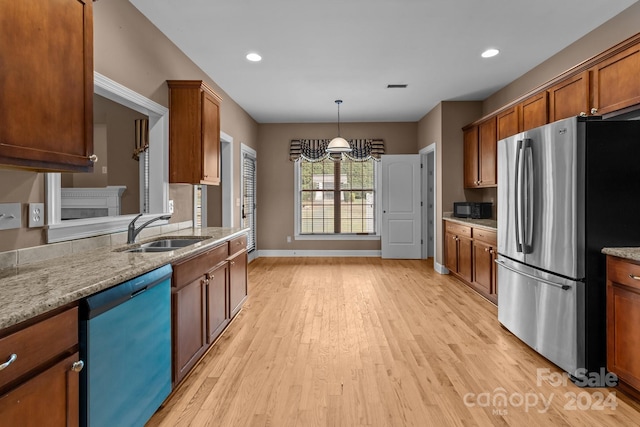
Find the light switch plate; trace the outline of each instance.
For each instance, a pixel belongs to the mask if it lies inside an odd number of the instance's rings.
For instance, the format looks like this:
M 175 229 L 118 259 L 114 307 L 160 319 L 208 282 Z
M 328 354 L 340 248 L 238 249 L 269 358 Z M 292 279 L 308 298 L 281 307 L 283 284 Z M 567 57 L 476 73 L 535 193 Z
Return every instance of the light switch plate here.
M 44 227 L 44 203 L 29 203 L 29 228 L 38 227 Z
M 21 203 L 2 203 L 0 206 L 0 230 L 12 229 L 21 228 Z

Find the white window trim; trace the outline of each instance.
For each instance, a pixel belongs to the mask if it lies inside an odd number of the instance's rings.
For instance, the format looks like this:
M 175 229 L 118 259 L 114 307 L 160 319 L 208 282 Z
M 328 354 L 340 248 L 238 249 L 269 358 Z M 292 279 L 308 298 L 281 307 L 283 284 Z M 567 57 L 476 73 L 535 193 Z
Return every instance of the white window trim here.
M 163 214 L 168 214 L 168 199 L 169 195 L 168 172 L 168 127 L 169 109 L 106 77 L 94 71 L 94 93 L 149 116 L 149 142 L 154 146 L 149 150 L 150 162 L 149 203 L 148 212 L 140 219 L 140 223 Z M 61 204 L 61 180 L 60 173 L 45 173 L 45 192 L 47 211 L 47 242 L 52 243 L 118 232 L 126 230 L 129 223 L 136 215 L 125 215 L 62 221 L 60 208 Z M 159 225 L 168 224 L 162 220 L 155 223 Z
M 353 234 L 301 234 L 300 229 L 301 212 L 300 207 L 300 165 L 303 160 L 294 162 L 294 221 L 295 225 L 294 232 L 294 240 L 337 240 L 352 241 L 375 240 L 380 240 L 381 236 L 380 232 L 381 224 L 380 220 L 381 216 L 380 204 L 381 202 L 379 187 L 380 189 L 380 184 L 378 162 L 374 160 L 374 179 L 377 185 L 374 189 L 375 197 L 375 207 L 376 213 L 375 224 L 376 234 L 361 235 Z

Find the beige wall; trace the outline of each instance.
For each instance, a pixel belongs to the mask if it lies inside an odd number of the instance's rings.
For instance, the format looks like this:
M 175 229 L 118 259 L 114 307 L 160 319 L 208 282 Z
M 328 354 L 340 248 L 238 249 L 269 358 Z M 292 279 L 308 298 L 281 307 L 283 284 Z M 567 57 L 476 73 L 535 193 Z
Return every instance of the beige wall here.
M 304 138 L 315 139 L 331 138 L 336 136 L 337 129 L 336 124 L 262 124 L 259 128 L 260 145 L 257 151 L 257 243 L 259 250 L 380 250 L 380 241 L 300 241 L 293 240 L 294 232 L 294 163 L 289 160 L 289 145 L 291 140 Z M 340 135 L 346 138 L 380 138 L 384 140 L 387 154 L 415 154 L 417 141 L 417 123 L 342 123 Z M 287 244 L 286 237 L 292 235 L 292 242 Z
M 527 92 L 543 84 L 556 76 L 640 32 L 640 2 L 637 2 L 618 15 L 550 58 L 486 99 L 483 105 L 483 114 L 487 115 L 521 96 Z
M 443 264 L 443 238 L 442 213 L 452 210 L 453 201 L 463 201 L 475 197 L 483 198 L 483 195 L 475 194 L 467 195 L 463 189 L 463 136 L 462 127 L 480 117 L 482 112 L 482 103 L 478 101 L 446 101 L 440 103 L 418 122 L 418 149 L 424 148 L 435 142 L 436 146 L 436 196 L 437 200 L 436 213 L 436 262 Z
M 167 79 L 194 79 L 206 81 L 223 99 L 221 107 L 221 130 L 234 137 L 234 197 L 239 198 L 240 141 L 256 149 L 258 127 L 256 122 L 180 50 L 126 0 L 108 0 L 94 3 L 94 67 L 96 71 L 164 106 L 168 105 Z M 26 219 L 26 202 L 44 202 L 44 177 L 40 174 L 0 168 L 0 202 L 23 202 L 23 225 Z M 0 251 L 36 246 L 46 242 L 43 229 L 29 229 L 24 227 L 18 230 L 0 231 Z M 192 190 L 184 186 L 171 186 L 171 197 L 179 201 L 172 222 L 180 218 L 192 218 L 192 208 L 186 201 L 192 197 Z M 236 208 L 235 225 L 239 224 L 239 212 Z M 212 210 L 220 209 L 221 200 L 218 205 L 209 206 Z
M 286 243 L 286 236 L 293 234 L 293 169 L 287 158 L 288 141 L 293 138 L 321 138 L 334 136 L 336 125 L 259 125 L 183 53 L 126 0 L 108 0 L 94 3 L 94 51 L 95 69 L 102 74 L 165 106 L 168 100 L 166 79 L 203 79 L 223 98 L 221 109 L 221 130 L 234 137 L 234 194 L 232 204 L 240 195 L 240 143 L 244 143 L 258 151 L 258 249 L 363 249 L 379 248 L 379 243 L 313 242 Z M 494 197 L 495 191 L 462 191 L 461 127 L 515 99 L 558 74 L 640 31 L 640 6 L 639 2 L 482 102 L 481 112 L 476 113 L 472 102 L 467 108 L 456 102 L 442 102 L 417 123 L 389 124 L 344 124 L 343 128 L 353 130 L 355 134 L 346 137 L 384 137 L 390 153 L 414 153 L 433 142 L 438 142 L 437 163 L 443 176 L 438 185 L 442 199 L 440 204 L 443 210 L 450 210 L 453 200 L 479 198 L 486 200 Z M 41 174 L 0 168 L 0 202 L 23 202 L 23 224 L 27 224 L 26 202 L 44 202 L 44 180 Z M 33 246 L 45 243 L 43 229 L 23 229 L 0 231 L 0 251 Z M 180 201 L 174 218 L 191 218 L 189 198 L 193 195 L 191 189 L 171 185 L 171 197 Z M 220 193 L 218 188 L 209 189 L 209 207 L 213 224 L 219 221 Z M 234 206 L 234 225 L 240 225 L 240 210 Z
M 188 79 L 205 80 L 223 100 L 221 106 L 221 130 L 234 138 L 233 150 L 234 156 L 234 199 L 240 198 L 240 142 L 256 149 L 258 124 L 240 107 L 210 78 L 138 11 L 135 7 L 125 0 L 111 0 L 94 3 L 94 29 L 95 69 L 102 74 L 155 101 L 164 106 L 168 106 L 168 89 L 165 80 L 176 79 Z M 212 217 L 219 216 L 222 200 L 216 204 L 215 194 L 221 194 L 215 189 L 211 191 L 213 202 L 207 205 Z M 239 226 L 240 214 L 237 208 L 234 213 L 234 224 Z M 177 186 L 174 191 L 188 191 Z

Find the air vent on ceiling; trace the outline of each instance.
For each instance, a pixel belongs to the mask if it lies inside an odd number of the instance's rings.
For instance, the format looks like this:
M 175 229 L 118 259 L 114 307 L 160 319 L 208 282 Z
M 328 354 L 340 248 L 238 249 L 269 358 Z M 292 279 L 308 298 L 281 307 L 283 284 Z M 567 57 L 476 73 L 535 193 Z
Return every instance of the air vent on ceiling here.
M 388 83 L 387 88 L 407 88 L 408 85 L 406 84 L 389 84 Z

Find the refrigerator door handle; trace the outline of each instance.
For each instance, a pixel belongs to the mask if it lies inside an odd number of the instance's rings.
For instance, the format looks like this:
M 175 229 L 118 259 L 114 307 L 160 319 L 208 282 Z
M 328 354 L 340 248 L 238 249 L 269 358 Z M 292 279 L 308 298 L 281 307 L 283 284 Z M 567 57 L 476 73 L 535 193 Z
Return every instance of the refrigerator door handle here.
M 528 254 L 533 252 L 532 242 L 533 230 L 533 216 L 534 206 L 533 187 L 534 183 L 533 170 L 533 163 L 532 140 L 528 138 L 523 140 L 523 170 L 527 172 L 524 175 L 523 184 L 524 192 L 523 196 L 525 208 L 523 209 L 524 213 L 522 246 L 524 254 Z
M 523 140 L 518 140 L 517 142 L 515 166 L 515 183 L 514 187 L 515 191 L 515 202 L 514 206 L 515 214 L 515 227 L 516 249 L 517 252 L 523 252 L 522 239 L 522 171 L 522 161 L 521 157 Z
M 541 278 L 513 268 L 502 261 L 496 258 L 495 263 L 502 267 L 517 273 L 521 275 L 545 284 L 557 287 L 563 290 L 568 290 L 572 287 L 568 285 L 563 285 L 558 283 Z

